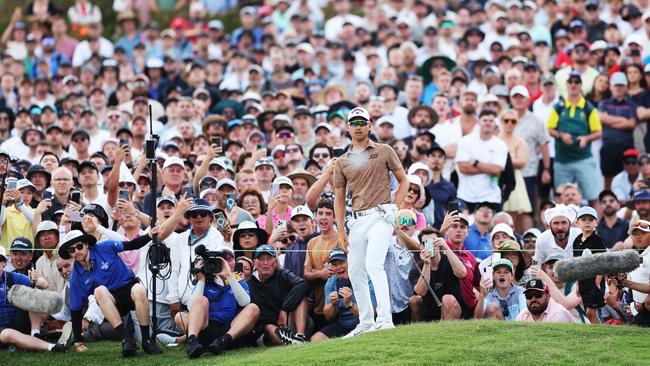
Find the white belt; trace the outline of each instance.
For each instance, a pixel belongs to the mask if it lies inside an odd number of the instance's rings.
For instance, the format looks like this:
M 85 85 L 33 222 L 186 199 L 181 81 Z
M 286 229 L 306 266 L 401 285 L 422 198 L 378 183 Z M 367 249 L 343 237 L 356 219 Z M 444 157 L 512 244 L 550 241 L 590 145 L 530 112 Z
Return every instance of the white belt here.
M 365 210 L 358 211 L 354 211 L 353 214 L 354 219 L 372 214 L 381 214 L 385 213 L 384 209 L 380 206 L 376 206 Z

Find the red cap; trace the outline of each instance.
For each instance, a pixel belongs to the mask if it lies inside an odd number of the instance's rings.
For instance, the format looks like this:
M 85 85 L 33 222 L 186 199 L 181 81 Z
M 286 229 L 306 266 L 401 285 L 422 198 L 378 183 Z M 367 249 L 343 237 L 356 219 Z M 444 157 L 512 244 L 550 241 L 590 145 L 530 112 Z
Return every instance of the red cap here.
M 632 156 L 638 159 L 640 157 L 640 153 L 638 150 L 634 149 L 628 149 L 624 151 L 623 156 L 624 157 Z

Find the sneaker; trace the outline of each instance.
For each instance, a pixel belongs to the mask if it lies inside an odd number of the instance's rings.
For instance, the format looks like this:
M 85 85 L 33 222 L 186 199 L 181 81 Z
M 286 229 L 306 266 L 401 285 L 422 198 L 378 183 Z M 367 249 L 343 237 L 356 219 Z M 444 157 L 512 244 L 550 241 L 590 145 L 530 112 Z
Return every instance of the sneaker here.
M 150 355 L 154 355 L 163 354 L 162 349 L 161 351 L 153 340 L 149 339 L 149 340 L 142 342 L 142 347 L 144 352 Z
M 193 336 L 189 338 L 188 339 L 186 347 L 187 354 L 190 359 L 197 358 L 203 353 L 204 353 L 204 349 L 202 345 L 200 344 L 195 336 Z
M 73 339 L 72 324 L 71 322 L 66 322 L 61 331 L 61 335 L 56 343 L 61 344 L 68 346 L 72 343 Z
M 368 332 L 372 332 L 382 330 L 390 329 L 394 329 L 395 327 L 393 323 L 392 322 L 382 321 L 378 321 L 380 322 L 376 322 L 374 326 L 369 329 L 368 328 Z
M 168 334 L 164 333 L 161 333 L 157 334 L 156 339 L 162 344 L 167 347 L 174 347 L 178 346 L 176 338 Z
M 122 340 L 122 356 L 125 357 L 129 357 L 134 356 L 137 350 L 137 346 L 133 337 L 128 337 Z
M 66 344 L 58 343 L 56 344 L 55 344 L 51 351 L 53 352 L 60 353 L 65 353 L 67 352 L 67 348 Z
M 361 325 L 363 324 L 358 324 L 354 329 L 344 336 L 341 338 L 346 339 L 348 339 L 362 334 L 368 331 L 374 327 L 374 325 L 366 326 Z
M 295 333 L 289 329 L 284 327 L 277 327 L 275 330 L 275 334 L 280 338 L 283 343 L 287 345 L 296 344 L 302 344 L 306 342 L 305 336 L 299 333 Z
M 223 336 L 214 340 L 211 344 L 207 346 L 207 349 L 214 355 L 218 355 L 226 349 L 230 343 L 228 338 L 227 338 Z

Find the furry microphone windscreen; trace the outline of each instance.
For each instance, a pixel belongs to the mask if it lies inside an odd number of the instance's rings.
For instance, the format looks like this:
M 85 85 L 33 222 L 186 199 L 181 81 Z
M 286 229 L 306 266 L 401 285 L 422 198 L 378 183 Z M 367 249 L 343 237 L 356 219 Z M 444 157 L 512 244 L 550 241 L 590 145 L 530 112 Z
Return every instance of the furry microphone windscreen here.
M 555 263 L 554 270 L 555 274 L 561 282 L 566 282 L 576 280 L 584 280 L 594 278 L 598 275 L 610 275 L 630 272 L 640 266 L 640 257 L 636 251 L 632 250 L 626 250 L 622 251 L 614 251 L 586 256 L 577 257 L 561 260 Z
M 23 285 L 14 285 L 9 289 L 7 296 L 8 301 L 14 306 L 22 310 L 40 313 L 54 314 L 59 312 L 63 305 L 63 299 L 57 293 L 28 287 Z

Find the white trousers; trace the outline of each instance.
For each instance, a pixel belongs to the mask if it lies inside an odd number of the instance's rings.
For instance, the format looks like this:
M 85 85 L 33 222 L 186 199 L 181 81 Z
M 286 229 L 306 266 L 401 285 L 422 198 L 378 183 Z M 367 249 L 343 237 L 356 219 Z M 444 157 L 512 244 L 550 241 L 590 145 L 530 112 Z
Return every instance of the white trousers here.
M 373 213 L 368 215 L 350 219 L 348 266 L 348 272 L 359 311 L 360 324 L 365 327 L 374 325 L 374 311 L 371 299 L 368 278 L 372 281 L 377 302 L 377 321 L 392 323 L 392 318 L 389 288 L 384 265 L 393 230 L 392 226 L 378 213 Z

